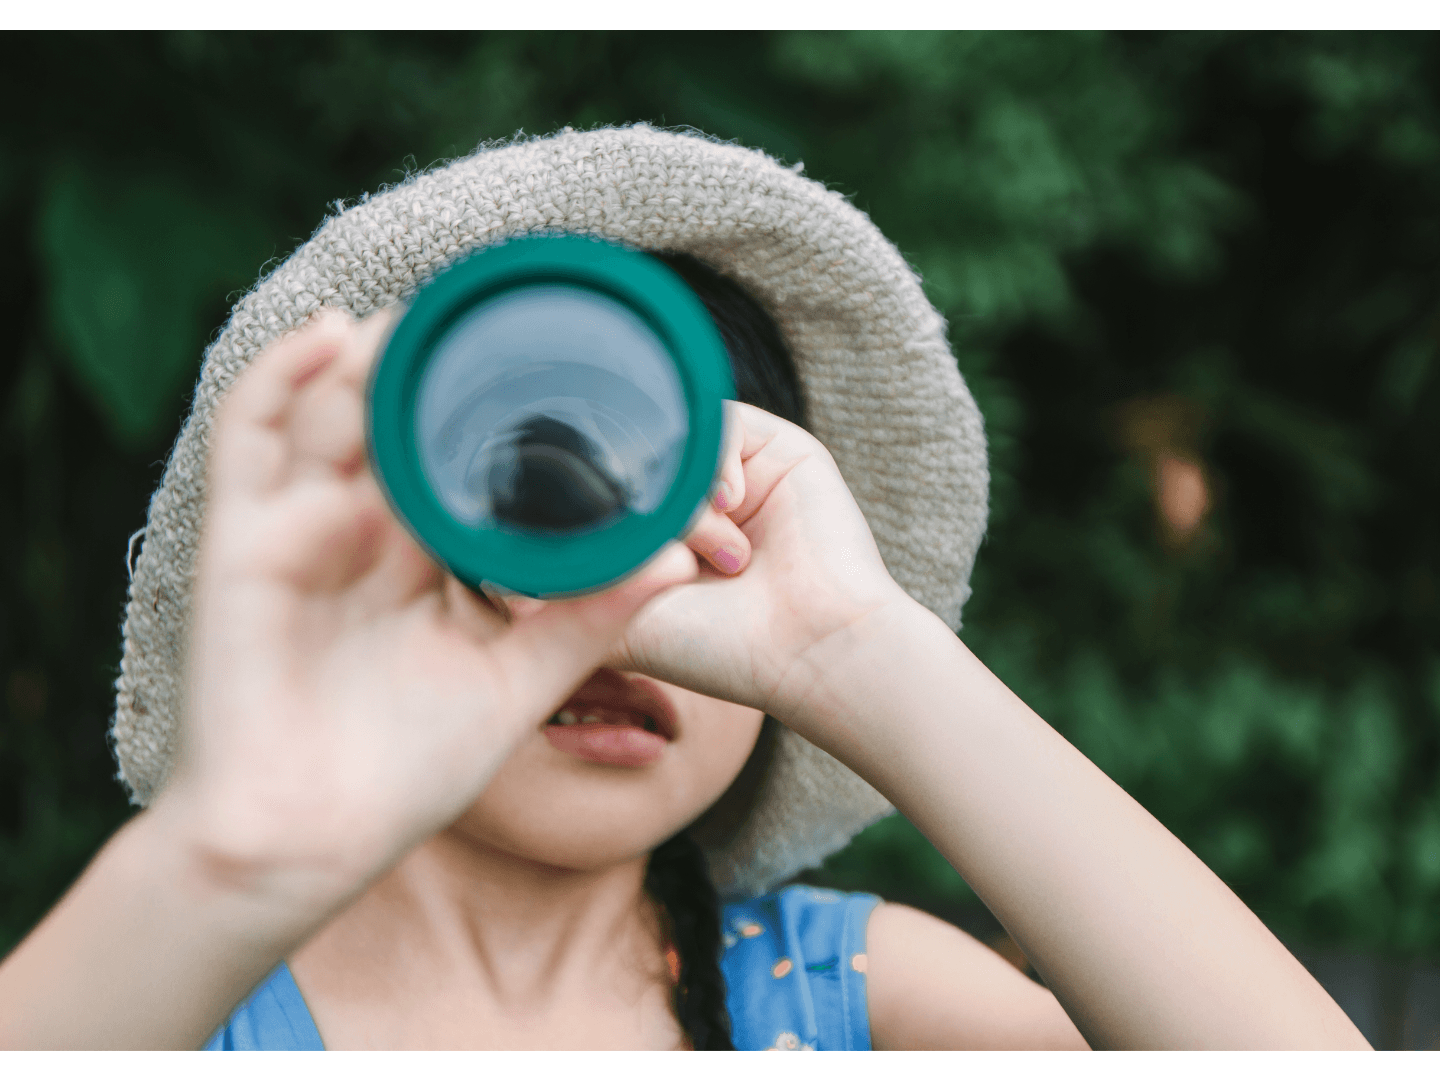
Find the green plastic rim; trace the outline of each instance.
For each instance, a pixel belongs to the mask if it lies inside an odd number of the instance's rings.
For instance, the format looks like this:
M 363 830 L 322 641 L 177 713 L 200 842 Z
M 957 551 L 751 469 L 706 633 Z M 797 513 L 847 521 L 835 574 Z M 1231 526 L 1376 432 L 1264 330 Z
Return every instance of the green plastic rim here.
M 393 332 L 371 379 L 367 433 L 373 469 L 396 514 L 416 539 L 439 563 L 472 588 L 491 586 L 533 597 L 558 597 L 603 589 L 636 571 L 670 541 L 683 536 L 707 500 L 718 469 L 723 439 L 723 401 L 735 395 L 728 354 L 715 324 L 694 291 L 668 267 L 652 256 L 603 241 L 573 235 L 518 238 L 476 251 L 441 272 L 421 290 Z M 630 512 L 596 529 L 568 534 L 531 532 L 494 525 L 476 527 L 459 521 L 446 510 L 425 474 L 415 433 L 416 396 L 432 350 L 451 327 L 477 305 L 503 291 L 540 284 L 562 284 L 589 289 L 619 301 L 642 318 L 661 340 L 674 365 L 686 404 L 688 432 L 673 482 L 651 513 Z

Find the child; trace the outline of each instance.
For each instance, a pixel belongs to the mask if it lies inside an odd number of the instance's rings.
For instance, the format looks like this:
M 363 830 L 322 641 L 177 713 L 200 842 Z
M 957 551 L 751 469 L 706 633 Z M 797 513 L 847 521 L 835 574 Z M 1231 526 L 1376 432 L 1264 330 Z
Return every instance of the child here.
M 953 634 L 984 524 L 987 479 L 981 422 L 944 341 L 944 327 L 897 251 L 845 200 L 761 155 L 697 137 L 636 128 L 573 132 L 482 152 L 340 213 L 241 303 L 208 355 L 195 405 L 155 499 L 131 591 L 114 735 L 123 777 L 145 810 L 116 835 L 59 905 L 0 968 L 0 1046 L 25 1046 L 777 1048 L 1365 1046 L 1356 1028 L 1255 917 L 1183 846 L 991 676 Z M 366 465 L 362 416 L 366 379 L 397 303 L 450 258 L 503 237 L 542 230 L 588 232 L 662 254 L 706 302 L 727 340 L 739 389 L 715 496 L 691 534 L 610 592 L 550 604 L 477 597 L 437 570 L 392 517 Z M 904 811 L 973 886 L 1045 978 L 1046 991 L 953 927 L 875 898 L 774 886 L 842 845 L 892 805 Z

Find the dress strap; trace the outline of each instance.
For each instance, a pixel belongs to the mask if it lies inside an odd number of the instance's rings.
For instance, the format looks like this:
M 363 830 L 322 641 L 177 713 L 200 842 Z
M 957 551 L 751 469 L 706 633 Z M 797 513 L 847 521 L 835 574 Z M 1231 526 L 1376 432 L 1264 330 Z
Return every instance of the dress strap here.
M 231 1015 L 227 1023 L 212 1036 L 203 1049 L 210 1050 L 325 1050 L 323 1042 L 310 1013 L 287 965 L 282 962 L 271 974 Z
M 724 914 L 724 953 L 722 959 L 734 1043 L 737 1049 L 821 1050 L 867 1050 L 871 1048 L 866 981 L 866 933 L 869 917 L 880 898 L 869 894 L 848 894 L 805 886 L 793 886 L 779 892 L 726 906 Z

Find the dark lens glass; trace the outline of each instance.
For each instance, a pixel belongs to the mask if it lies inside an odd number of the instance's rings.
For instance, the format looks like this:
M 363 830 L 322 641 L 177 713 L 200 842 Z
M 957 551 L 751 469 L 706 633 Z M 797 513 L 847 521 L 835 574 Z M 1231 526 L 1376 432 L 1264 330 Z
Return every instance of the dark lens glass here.
M 541 532 L 561 532 L 599 527 L 626 513 L 649 513 L 658 506 L 675 478 L 688 429 L 683 390 L 666 348 L 644 319 L 622 303 L 602 293 L 567 285 L 534 285 L 498 294 L 465 314 L 435 344 L 416 397 L 415 430 L 423 468 L 442 505 L 460 521 L 478 527 L 502 526 Z

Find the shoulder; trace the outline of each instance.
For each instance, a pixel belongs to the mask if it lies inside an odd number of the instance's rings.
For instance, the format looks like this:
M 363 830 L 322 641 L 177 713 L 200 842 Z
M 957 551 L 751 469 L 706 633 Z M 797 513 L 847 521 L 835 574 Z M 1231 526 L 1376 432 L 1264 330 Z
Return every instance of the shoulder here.
M 904 905 L 880 904 L 869 920 L 867 939 L 869 1007 L 874 1045 L 879 1049 L 1085 1049 L 1084 1040 L 1049 990 L 1031 980 L 995 951 L 949 923 Z
M 726 980 L 733 1038 L 737 1049 L 870 1049 L 870 1037 L 865 988 L 866 935 L 869 918 L 879 899 L 869 894 L 849 894 L 803 886 L 794 886 L 756 898 L 727 904 L 722 915 L 723 950 L 721 967 Z

